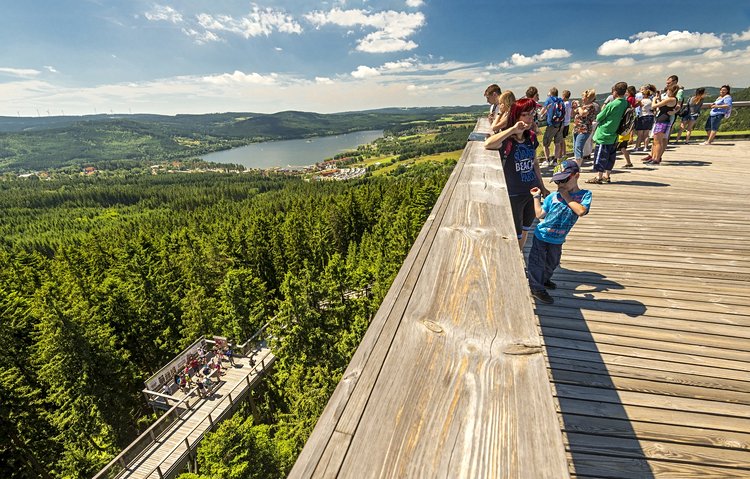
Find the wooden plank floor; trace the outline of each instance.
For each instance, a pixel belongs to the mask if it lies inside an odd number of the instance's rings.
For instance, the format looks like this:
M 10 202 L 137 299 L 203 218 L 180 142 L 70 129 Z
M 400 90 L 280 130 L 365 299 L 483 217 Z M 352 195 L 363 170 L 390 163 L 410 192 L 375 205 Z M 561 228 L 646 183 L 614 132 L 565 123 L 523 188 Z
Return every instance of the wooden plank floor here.
M 745 189 L 750 171 L 750 141 L 720 140 L 716 146 L 680 145 L 667 151 L 661 166 L 642 166 L 643 154 L 632 154 L 635 169 L 618 169 L 609 185 L 580 185 L 594 192 L 591 213 L 578 221 L 563 248 L 562 263 L 553 278 L 559 288 L 551 292 L 556 302 L 553 306 L 540 305 L 536 307 L 572 477 L 621 478 L 750 478 L 750 222 Z M 582 180 L 591 177 L 590 168 L 583 168 Z
M 165 473 L 184 456 L 186 450 L 185 439 L 189 441 L 192 447 L 211 426 L 208 415 L 215 419 L 232 406 L 229 397 L 230 391 L 233 398 L 238 397 L 253 385 L 258 376 L 261 360 L 267 365 L 274 357 L 269 349 L 262 349 L 253 356 L 256 362 L 256 369 L 251 368 L 248 357 L 235 357 L 235 367 L 230 366 L 225 369 L 226 373 L 221 377 L 221 382 L 210 397 L 203 399 L 194 397 L 191 402 L 192 408 L 187 412 L 158 438 L 156 442 L 148 449 L 122 473 L 117 477 L 126 478 L 158 478 L 157 465 Z M 250 384 L 245 380 L 249 376 Z

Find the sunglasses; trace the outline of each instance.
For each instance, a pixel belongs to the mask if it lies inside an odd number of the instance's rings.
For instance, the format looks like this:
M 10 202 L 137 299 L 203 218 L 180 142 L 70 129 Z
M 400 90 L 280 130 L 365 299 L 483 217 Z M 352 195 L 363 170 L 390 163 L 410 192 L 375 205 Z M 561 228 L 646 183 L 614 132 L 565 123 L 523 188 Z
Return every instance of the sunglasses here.
M 560 180 L 553 180 L 555 184 L 559 185 L 567 183 L 570 179 L 572 175 L 564 179 Z

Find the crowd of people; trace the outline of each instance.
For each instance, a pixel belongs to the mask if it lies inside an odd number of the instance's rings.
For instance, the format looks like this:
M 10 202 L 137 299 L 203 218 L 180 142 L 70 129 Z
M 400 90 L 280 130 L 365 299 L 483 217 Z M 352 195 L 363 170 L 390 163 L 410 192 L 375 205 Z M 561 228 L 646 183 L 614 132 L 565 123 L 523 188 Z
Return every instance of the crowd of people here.
M 181 371 L 177 372 L 174 377 L 174 382 L 179 390 L 188 393 L 195 387 L 200 397 L 207 397 L 210 395 L 214 385 L 219 382 L 221 374 L 224 374 L 222 362 L 226 360 L 234 366 L 233 350 L 228 346 L 222 347 L 214 346 L 212 350 L 208 350 L 202 347 L 199 348 L 196 354 L 190 355 L 186 360 L 184 366 Z M 166 394 L 169 394 L 169 386 L 165 384 L 164 387 L 167 392 L 161 391 Z M 213 376 L 215 381 L 210 378 Z
M 601 106 L 597 103 L 595 89 L 584 90 L 579 100 L 571 100 L 571 92 L 565 89 L 560 96 L 557 87 L 550 88 L 547 99 L 540 104 L 538 88 L 531 86 L 519 100 L 511 90 L 503 92 L 496 83 L 485 89 L 485 97 L 490 106 L 489 116 L 492 134 L 485 139 L 485 149 L 499 150 L 519 246 L 523 248 L 530 230 L 534 236 L 527 269 L 527 274 L 532 297 L 549 305 L 555 302 L 547 290 L 557 287 L 551 280 L 552 274 L 559 264 L 565 238 L 579 217 L 588 213 L 592 196 L 591 191 L 580 188 L 578 184 L 581 169 L 587 159 L 592 161 L 593 176 L 585 180 L 586 184 L 609 184 L 619 151 L 625 161 L 624 168 L 633 168 L 630 151 L 649 151 L 642 163 L 649 165 L 660 165 L 671 133 L 679 122 L 678 143 L 685 132 L 684 142 L 688 143 L 704 102 L 705 88 L 698 88 L 687 101 L 677 75 L 670 75 L 661 91 L 650 83 L 637 88 L 624 82 L 617 82 Z M 710 105 L 710 112 L 705 127 L 708 137 L 701 145 L 713 144 L 722 120 L 731 114 L 732 102 L 729 85 L 723 85 L 718 98 Z M 540 117 L 545 117 L 546 125 L 542 140 L 544 159 L 540 164 L 536 155 Z M 557 185 L 557 192 L 549 192 L 542 179 L 541 168 L 553 168 L 551 180 Z M 565 142 L 573 125 L 573 158 L 569 160 Z M 554 155 L 550 155 L 550 146 L 554 146 Z M 534 229 L 534 219 L 540 220 Z

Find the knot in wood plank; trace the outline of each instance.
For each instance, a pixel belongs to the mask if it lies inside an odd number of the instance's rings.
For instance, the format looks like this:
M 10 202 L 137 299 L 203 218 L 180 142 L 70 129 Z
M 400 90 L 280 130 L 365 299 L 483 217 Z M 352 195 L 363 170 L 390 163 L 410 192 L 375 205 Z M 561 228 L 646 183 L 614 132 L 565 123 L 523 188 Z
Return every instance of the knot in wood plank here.
M 432 321 L 428 320 L 423 320 L 422 322 L 425 327 L 429 330 L 435 333 L 443 333 L 444 331 L 442 327 L 438 324 Z
M 542 353 L 542 347 L 539 345 L 532 345 L 520 343 L 513 343 L 515 344 L 508 345 L 503 352 L 509 355 L 525 355 L 538 354 Z

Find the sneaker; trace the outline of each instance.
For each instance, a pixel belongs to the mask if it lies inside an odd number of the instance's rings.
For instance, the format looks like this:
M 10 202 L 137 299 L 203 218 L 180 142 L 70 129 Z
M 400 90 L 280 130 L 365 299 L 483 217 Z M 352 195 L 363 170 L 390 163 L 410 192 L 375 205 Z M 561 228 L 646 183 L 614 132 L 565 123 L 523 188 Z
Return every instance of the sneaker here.
M 531 293 L 532 297 L 533 297 L 546 304 L 553 304 L 554 300 L 549 294 L 546 290 L 542 290 L 534 291 L 532 289 Z
M 650 155 L 649 155 L 645 157 L 641 160 L 644 163 L 648 163 L 654 158 Z
M 541 163 L 540 164 L 540 168 L 546 168 L 550 166 L 550 163 L 546 160 Z
M 557 284 L 550 280 L 546 282 L 545 281 L 544 285 L 546 289 L 555 290 L 557 286 L 555 285 Z

